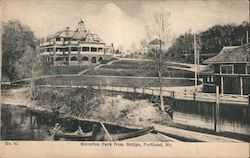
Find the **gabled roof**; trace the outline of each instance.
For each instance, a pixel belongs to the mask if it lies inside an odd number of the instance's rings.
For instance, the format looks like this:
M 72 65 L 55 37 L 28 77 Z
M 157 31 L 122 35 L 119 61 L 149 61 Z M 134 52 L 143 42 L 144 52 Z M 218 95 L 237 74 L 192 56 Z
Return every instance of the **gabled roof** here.
M 74 39 L 78 40 L 86 38 L 89 33 L 87 31 L 83 30 L 79 30 L 71 37 Z
M 102 41 L 98 36 L 99 35 L 94 34 L 89 31 L 85 29 L 84 24 L 85 23 L 81 20 L 78 27 L 75 31 L 69 30 L 69 27 L 66 28 L 66 30 L 59 31 L 53 35 L 47 37 L 49 38 L 49 39 L 61 37 L 65 38 L 66 37 L 71 38 L 75 40 L 80 40 L 84 41 L 88 38 L 89 41 L 99 42 Z
M 223 47 L 223 48 L 219 53 L 219 54 L 213 57 L 208 59 L 203 62 L 205 64 L 223 63 L 245 63 L 250 62 L 249 59 L 249 49 L 250 44 L 248 44 L 241 46 L 237 46 Z
M 50 38 L 63 37 L 69 37 L 69 38 L 73 36 L 77 31 L 68 31 L 68 32 L 67 34 L 66 30 L 61 30 L 63 31 L 60 31 L 53 35 L 47 37 Z

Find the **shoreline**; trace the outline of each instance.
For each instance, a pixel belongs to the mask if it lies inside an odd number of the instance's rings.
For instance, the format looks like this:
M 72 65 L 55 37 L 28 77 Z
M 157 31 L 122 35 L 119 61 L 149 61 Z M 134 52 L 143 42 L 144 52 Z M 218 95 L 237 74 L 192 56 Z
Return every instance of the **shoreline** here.
M 175 125 L 164 125 L 156 123 L 151 123 L 152 126 L 154 126 L 154 132 L 159 133 L 161 133 L 167 136 L 171 136 L 174 138 L 178 138 L 182 140 L 190 142 L 189 141 L 191 140 L 201 142 L 235 142 L 240 143 L 244 142 L 248 142 L 250 141 L 234 138 L 228 137 L 221 135 L 217 135 L 210 133 L 204 132 L 200 132 L 195 130 L 191 130 L 185 129 L 179 127 L 175 127 Z M 111 125 L 135 129 L 142 129 L 143 127 L 134 126 L 128 125 L 121 125 L 116 123 L 104 121 L 100 121 L 93 119 L 83 118 L 74 116 L 66 115 L 62 115 L 59 117 L 64 118 L 70 117 L 72 118 L 81 121 L 100 122 Z M 21 105 L 16 103 L 12 104 L 8 104 L 8 102 L 1 102 L 1 107 L 3 103 L 4 104 L 8 106 L 12 106 L 23 107 L 29 108 L 29 109 L 41 112 L 53 112 L 49 110 L 44 108 L 37 108 L 37 106 L 33 106 Z M 176 130 L 179 132 L 174 132 Z

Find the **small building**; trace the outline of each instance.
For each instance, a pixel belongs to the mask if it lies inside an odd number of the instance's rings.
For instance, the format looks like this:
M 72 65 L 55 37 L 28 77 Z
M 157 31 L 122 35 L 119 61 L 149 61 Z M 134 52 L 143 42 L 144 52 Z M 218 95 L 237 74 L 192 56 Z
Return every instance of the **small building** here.
M 203 62 L 205 64 L 209 64 L 210 70 L 211 71 L 204 72 L 202 73 L 204 85 L 203 90 L 204 88 L 204 92 L 215 92 L 215 86 L 219 86 L 221 94 L 235 94 L 246 95 L 250 93 L 250 44 L 246 44 L 242 46 L 235 46 L 223 47 L 223 48 L 219 53 L 219 54 L 213 57 L 208 59 Z
M 53 35 L 47 37 L 46 42 L 42 42 L 39 47 L 41 54 L 43 57 L 43 61 L 49 65 L 57 66 L 66 65 L 84 65 L 92 63 L 94 64 L 99 63 L 103 60 L 109 59 L 113 54 L 113 50 L 112 46 L 107 46 L 106 43 L 101 40 L 97 35 L 92 33 L 86 29 L 82 20 L 78 24 L 78 28 L 72 31 L 68 26 L 66 29 L 58 32 Z

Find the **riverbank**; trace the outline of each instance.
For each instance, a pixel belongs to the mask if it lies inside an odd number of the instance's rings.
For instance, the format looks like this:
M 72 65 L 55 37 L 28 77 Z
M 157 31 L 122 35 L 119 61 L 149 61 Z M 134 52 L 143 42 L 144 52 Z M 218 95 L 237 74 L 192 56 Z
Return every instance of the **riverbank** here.
M 75 90 L 61 89 L 49 89 L 43 88 L 36 91 L 38 96 L 37 100 L 31 100 L 29 97 L 29 88 L 18 88 L 20 89 L 10 90 L 3 92 L 1 103 L 11 105 L 20 105 L 28 107 L 37 110 L 45 110 L 51 112 L 58 110 L 59 114 L 69 115 L 73 117 L 86 119 L 85 118 L 96 120 L 99 120 L 107 122 L 112 123 L 128 126 L 134 126 L 145 127 L 150 125 L 150 123 L 162 122 L 168 122 L 170 119 L 156 107 L 145 99 L 132 100 L 124 98 L 120 95 L 114 96 L 104 95 L 106 96 L 99 96 L 99 93 L 93 96 L 85 96 L 86 90 L 82 89 Z M 97 93 L 96 90 L 91 92 L 93 94 Z
M 151 118 L 152 116 L 157 115 L 157 111 L 153 110 L 153 105 L 147 105 L 147 102 L 143 101 L 138 102 L 134 101 L 128 101 L 130 100 L 124 101 L 123 99 L 123 104 L 120 104 L 121 96 L 111 97 L 105 101 L 107 105 L 103 105 L 101 109 L 99 109 L 99 113 L 95 115 L 96 117 L 89 118 L 85 118 L 69 115 L 64 114 L 65 117 L 68 117 L 83 121 L 99 122 L 100 120 L 105 123 L 110 124 L 127 126 L 125 127 L 137 128 L 145 126 L 155 126 L 155 130 L 159 132 L 163 133 L 169 136 L 180 139 L 184 141 L 199 141 L 204 142 L 202 141 L 211 142 L 241 142 L 240 140 L 228 138 L 222 136 L 218 136 L 214 133 L 198 132 L 193 128 L 182 128 L 183 127 L 176 128 L 175 125 L 170 122 L 162 124 L 162 117 Z M 38 105 L 36 101 L 31 101 L 23 99 L 23 101 L 20 101 L 20 95 L 24 96 L 28 94 L 28 89 L 22 89 L 13 91 L 11 91 L 16 93 L 19 92 L 19 97 L 6 98 L 0 103 L 4 104 L 8 104 L 16 106 L 25 106 L 31 109 L 41 111 L 47 111 L 52 112 L 52 111 Z M 121 114 L 117 113 L 120 112 L 126 113 L 126 109 L 129 109 L 133 111 L 127 111 L 128 115 L 123 115 L 124 117 L 117 121 L 113 121 Z M 108 111 L 113 111 L 116 115 L 111 116 L 107 120 Z M 131 107 L 136 107 L 138 110 L 131 109 Z M 101 113 L 101 118 L 97 115 Z M 144 119 L 148 117 L 152 119 Z M 187 131 L 186 129 L 191 129 Z M 151 112 L 153 111 L 156 113 Z

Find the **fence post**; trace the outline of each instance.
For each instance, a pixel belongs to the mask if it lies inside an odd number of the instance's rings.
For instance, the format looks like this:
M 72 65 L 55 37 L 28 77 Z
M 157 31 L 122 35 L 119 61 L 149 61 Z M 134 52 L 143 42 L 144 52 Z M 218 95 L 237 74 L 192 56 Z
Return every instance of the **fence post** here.
M 143 87 L 143 94 L 145 94 L 145 89 Z
M 172 97 L 174 100 L 175 96 L 175 91 L 172 91 Z
M 214 124 L 214 128 L 216 132 L 219 132 L 219 107 L 220 97 L 219 90 L 219 86 L 216 86 L 216 98 L 215 113 Z
M 154 89 L 152 89 L 152 95 L 154 95 Z
M 193 99 L 195 102 L 196 98 L 196 94 L 197 93 L 193 92 Z
M 171 94 L 172 98 L 172 108 L 171 115 L 170 116 L 173 121 L 173 116 L 175 103 L 175 91 L 172 91 L 172 96 Z

